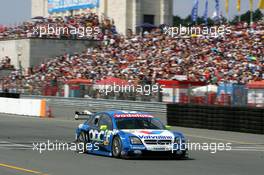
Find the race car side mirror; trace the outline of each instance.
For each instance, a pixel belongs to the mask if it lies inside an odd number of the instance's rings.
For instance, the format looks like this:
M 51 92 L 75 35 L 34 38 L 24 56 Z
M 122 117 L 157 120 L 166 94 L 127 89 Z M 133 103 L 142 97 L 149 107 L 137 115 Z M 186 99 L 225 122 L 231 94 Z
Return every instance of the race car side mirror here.
M 167 125 L 165 126 L 166 130 L 171 130 L 171 126 Z
M 100 130 L 105 131 L 108 129 L 107 125 L 101 125 L 100 128 Z

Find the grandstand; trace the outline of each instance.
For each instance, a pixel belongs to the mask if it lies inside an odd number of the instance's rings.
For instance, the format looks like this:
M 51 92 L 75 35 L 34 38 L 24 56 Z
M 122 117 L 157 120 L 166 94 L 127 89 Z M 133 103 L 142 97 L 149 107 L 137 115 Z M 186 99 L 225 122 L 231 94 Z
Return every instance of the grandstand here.
M 65 4 L 65 6 L 57 4 L 58 1 L 51 0 L 48 4 L 48 0 L 32 0 L 32 17 L 41 16 L 50 16 L 48 15 L 57 16 L 69 16 L 90 12 L 96 13 L 100 18 L 104 17 L 108 17 L 115 21 L 115 25 L 116 25 L 119 33 L 123 34 L 127 34 L 129 28 L 134 32 L 136 31 L 136 27 L 144 23 L 149 23 L 154 25 L 167 24 L 171 25 L 173 16 L 173 0 L 117 0 L 91 0 L 89 4 L 83 4 L 84 0 L 80 0 L 78 4 Z
M 67 53 L 72 54 L 78 52 L 82 52 L 85 48 L 97 45 L 97 41 L 102 40 L 103 33 L 111 33 L 114 29 L 108 19 L 103 19 L 100 23 L 97 15 L 93 13 L 90 13 L 85 15 L 79 15 L 63 18 L 59 17 L 55 17 L 43 18 L 45 17 L 34 18 L 20 25 L 13 27 L 3 27 L 0 33 L 0 55 L 9 55 L 13 64 L 17 67 L 21 66 L 24 68 L 37 65 L 49 58 L 55 57 Z M 71 31 L 72 28 L 77 29 L 75 33 Z M 90 29 L 88 34 L 85 29 Z M 78 30 L 83 29 L 85 30 Z M 99 30 L 101 31 L 94 31 Z
M 203 83 L 207 85 L 234 84 L 242 85 L 245 89 L 249 83 L 263 80 L 264 56 L 263 58 L 264 48 L 264 22 L 258 21 L 251 25 L 242 22 L 232 25 L 227 23 L 223 24 L 231 30 L 231 33 L 224 35 L 213 36 L 208 35 L 198 36 L 193 35 L 174 37 L 166 34 L 164 27 L 158 26 L 139 34 L 134 32 L 126 36 L 119 33 L 115 26 L 116 22 L 104 17 L 100 22 L 99 17 L 96 13 L 89 12 L 85 14 L 77 14 L 78 10 L 74 16 L 65 16 L 62 19 L 55 16 L 48 18 L 40 18 L 41 22 L 34 23 L 35 26 L 44 25 L 65 26 L 74 24 L 76 26 L 86 25 L 91 26 L 98 26 L 103 32 L 100 38 L 102 40 L 98 46 L 86 48 L 82 52 L 61 54 L 55 57 L 47 57 L 45 61 L 34 66 L 26 68 L 22 71 L 14 71 L 8 76 L 4 78 L 2 82 L 7 88 L 31 94 L 44 95 L 56 95 L 65 96 L 64 87 L 68 81 L 74 79 L 86 79 L 91 80 L 92 84 L 109 77 L 113 77 L 121 79 L 132 85 L 155 85 L 161 80 L 178 81 L 180 76 L 186 77 L 186 81 Z M 189 91 L 193 89 L 192 87 L 179 87 L 179 92 L 175 101 L 175 92 L 173 86 L 167 91 L 170 99 L 168 102 L 179 102 L 186 103 L 185 96 L 188 96 L 187 102 L 194 101 L 199 104 L 208 103 L 208 95 L 212 93 L 216 93 L 209 104 L 223 104 L 217 98 L 223 98 L 230 106 L 232 94 L 224 90 L 224 92 L 215 90 L 206 92 L 202 100 L 194 97 L 197 100 L 190 100 L 191 97 Z M 24 22 L 24 26 L 8 29 L 2 33 L 2 37 L 17 37 L 17 34 L 13 36 L 7 32 L 19 30 L 19 37 L 39 37 L 39 36 L 28 35 L 29 28 L 33 25 Z M 91 96 L 88 91 L 83 95 L 99 98 L 104 98 L 105 94 L 95 89 Z M 144 96 L 143 93 L 135 93 L 134 96 Z M 51 93 L 43 92 L 48 89 L 53 89 Z M 54 38 L 53 34 L 46 36 L 46 38 Z M 158 94 L 152 93 L 156 100 L 161 98 L 156 98 Z M 60 36 L 56 39 L 59 39 L 66 36 Z M 153 100 L 153 98 L 148 98 L 145 100 Z M 76 36 L 72 39 L 79 39 Z M 195 26 L 199 28 L 203 26 Z M 122 98 L 125 96 L 121 94 Z

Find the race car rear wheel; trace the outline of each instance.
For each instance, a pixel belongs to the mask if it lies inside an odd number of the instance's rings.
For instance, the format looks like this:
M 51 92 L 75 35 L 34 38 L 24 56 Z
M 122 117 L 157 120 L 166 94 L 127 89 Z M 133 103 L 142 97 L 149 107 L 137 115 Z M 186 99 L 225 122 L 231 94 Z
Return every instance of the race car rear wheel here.
M 122 145 L 120 138 L 117 136 L 118 137 L 114 137 L 112 144 L 112 155 L 116 158 L 120 158 L 121 157 Z
M 89 144 L 89 137 L 87 133 L 83 131 L 81 131 L 77 139 L 77 143 L 81 145 L 78 145 L 77 148 L 78 149 L 77 152 L 82 153 L 87 153 L 87 148 L 86 146 L 88 142 Z

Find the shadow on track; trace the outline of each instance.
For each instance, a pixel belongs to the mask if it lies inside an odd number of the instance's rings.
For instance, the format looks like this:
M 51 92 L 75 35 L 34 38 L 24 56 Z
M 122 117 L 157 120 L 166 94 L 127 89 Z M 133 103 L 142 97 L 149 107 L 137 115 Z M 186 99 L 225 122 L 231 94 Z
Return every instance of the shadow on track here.
M 196 159 L 188 157 L 180 159 L 162 156 L 158 156 L 156 157 L 152 156 L 136 157 L 119 158 L 110 157 L 106 156 L 93 154 L 87 153 L 78 153 L 79 155 L 88 156 L 95 158 L 102 158 L 114 160 L 124 160 L 129 161 L 129 160 L 133 161 L 137 160 L 138 161 L 147 161 L 145 160 L 152 161 L 162 161 L 160 160 L 165 161 L 187 161 L 196 160 Z

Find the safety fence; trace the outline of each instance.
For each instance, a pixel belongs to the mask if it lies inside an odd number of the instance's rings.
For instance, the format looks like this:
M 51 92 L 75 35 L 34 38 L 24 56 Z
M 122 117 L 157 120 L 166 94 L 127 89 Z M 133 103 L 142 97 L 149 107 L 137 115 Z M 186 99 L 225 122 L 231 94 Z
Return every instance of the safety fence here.
M 57 97 L 91 98 L 96 99 L 119 100 L 154 102 L 176 103 L 181 104 L 213 105 L 218 106 L 236 106 L 255 107 L 264 108 L 264 84 L 260 86 L 253 86 L 234 84 L 207 85 L 203 84 L 187 84 L 183 84 L 183 82 L 179 82 L 182 84 L 176 84 L 172 83 L 156 90 L 154 93 L 152 88 L 155 85 L 146 85 L 142 86 L 144 90 L 140 89 L 141 88 L 132 90 L 128 88 L 122 89 L 110 86 L 98 86 L 95 84 L 91 84 L 87 85 L 79 84 L 70 85 L 67 90 L 64 84 L 56 82 L 51 81 L 48 85 L 43 82 L 43 87 L 39 87 L 24 89 L 19 89 L 9 92 L 19 92 L 26 95 L 52 96 Z
M 231 107 L 209 106 L 196 105 L 180 104 L 167 104 L 167 121 L 169 125 L 186 127 L 201 128 L 217 130 L 235 131 L 262 134 L 264 134 L 264 109 L 259 108 L 243 107 Z
M 73 98 L 54 97 L 34 96 L 27 96 L 23 95 L 20 97 L 24 98 L 35 99 L 46 99 L 47 103 L 47 109 L 49 110 L 48 113 L 51 112 L 51 116 L 58 118 L 69 119 L 74 119 L 74 115 L 75 111 L 81 111 L 88 110 L 94 112 L 96 112 L 108 110 L 118 110 L 133 111 L 137 111 L 148 112 L 158 117 L 164 122 L 166 123 L 167 109 L 167 107 L 165 103 L 150 102 L 139 102 L 129 101 L 117 100 L 95 99 Z

